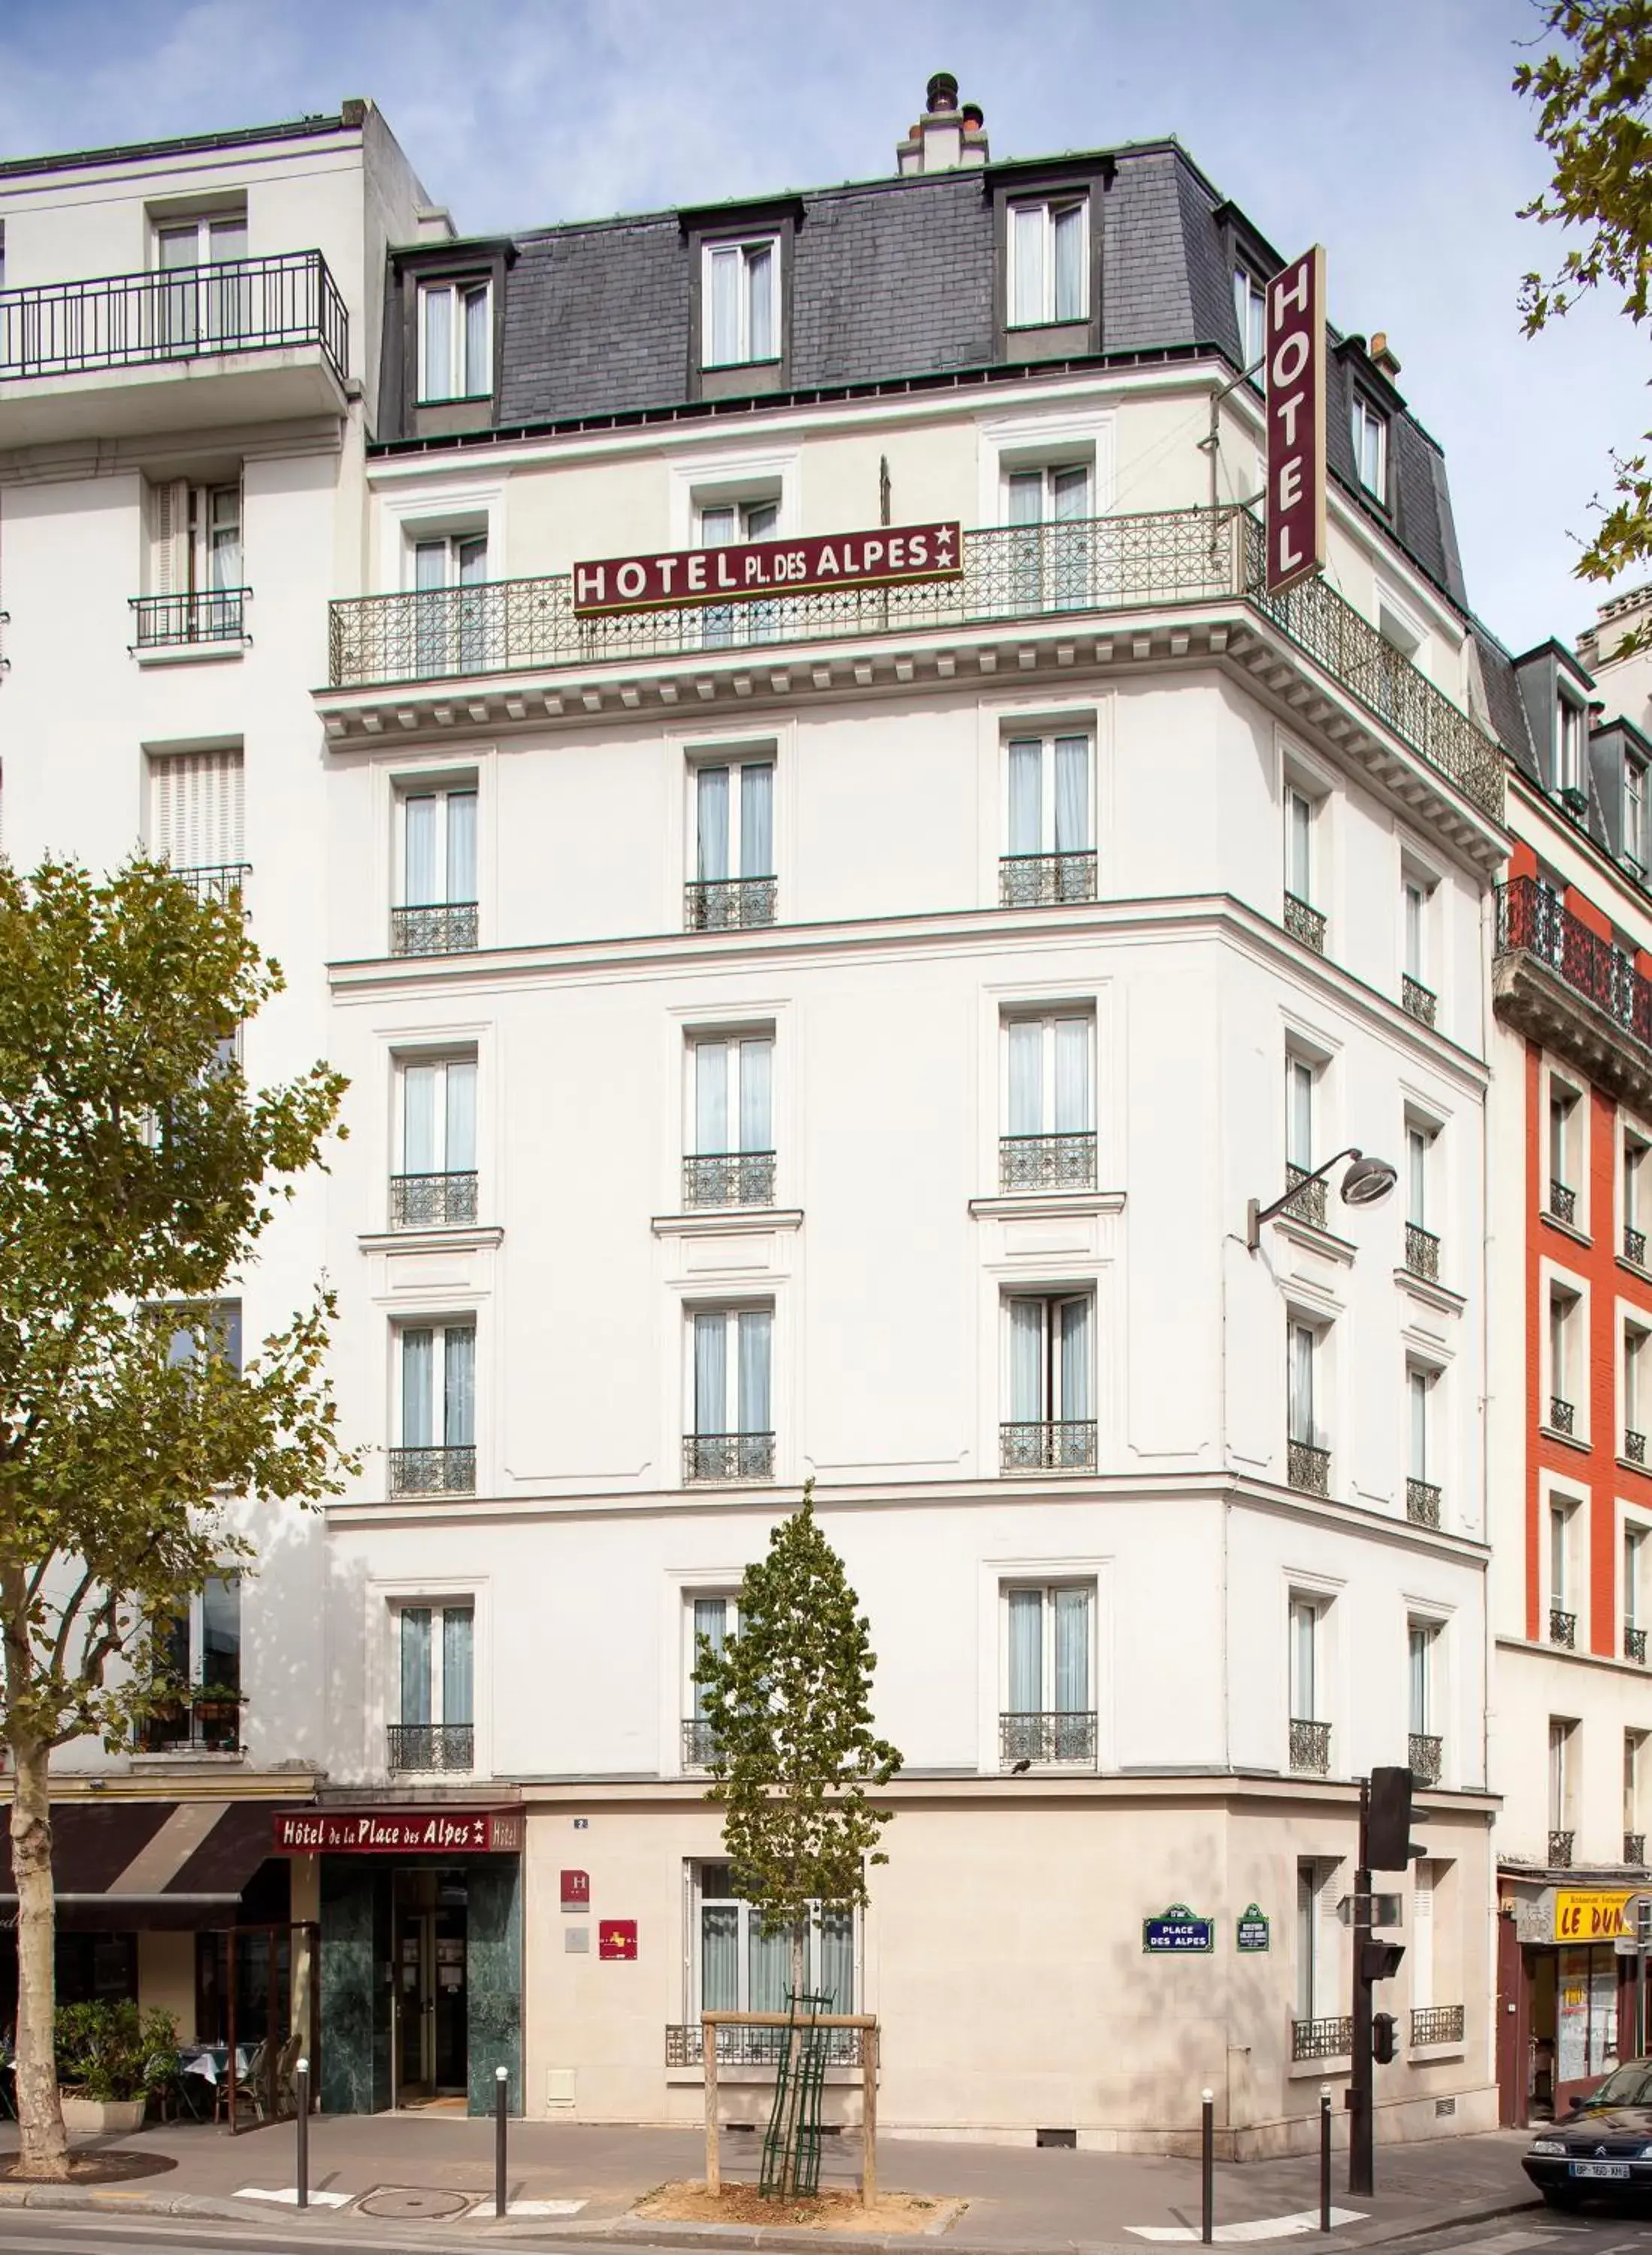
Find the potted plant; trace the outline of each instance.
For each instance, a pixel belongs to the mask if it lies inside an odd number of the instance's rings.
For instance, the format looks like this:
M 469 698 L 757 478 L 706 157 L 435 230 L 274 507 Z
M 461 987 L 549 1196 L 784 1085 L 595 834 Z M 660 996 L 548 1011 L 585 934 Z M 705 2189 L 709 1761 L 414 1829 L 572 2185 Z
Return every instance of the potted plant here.
M 220 1753 L 236 1753 L 241 1747 L 241 1709 L 246 1704 L 244 1696 L 235 1689 L 216 1684 L 202 1686 L 193 1697 L 193 1715 L 197 1742 L 206 1750 Z
M 176 2024 L 172 2015 L 158 2009 L 143 2015 L 134 2001 L 97 2000 L 58 2008 L 55 2032 L 61 2104 L 66 2129 L 77 2133 L 129 2133 L 141 2129 L 148 2097 L 168 2084 L 179 2073 Z

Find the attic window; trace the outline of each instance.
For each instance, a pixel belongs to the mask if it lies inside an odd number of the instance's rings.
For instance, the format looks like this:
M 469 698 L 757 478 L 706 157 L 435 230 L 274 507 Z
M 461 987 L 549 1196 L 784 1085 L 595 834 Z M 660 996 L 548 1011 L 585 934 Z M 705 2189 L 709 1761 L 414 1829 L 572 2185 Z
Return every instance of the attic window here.
M 1638 874 L 1644 874 L 1647 867 L 1647 770 L 1644 763 L 1632 755 L 1625 755 L 1623 785 L 1623 854 Z
M 1583 779 L 1583 737 L 1584 716 L 1582 707 L 1563 692 L 1557 696 L 1555 775 L 1555 787 L 1564 801 L 1581 806 L 1584 799 Z
M 771 362 L 778 358 L 778 281 L 780 245 L 773 235 L 742 242 L 707 243 L 704 252 L 703 292 L 705 309 L 702 365 L 712 368 Z
M 1238 263 L 1234 269 L 1233 287 L 1242 367 L 1248 371 L 1256 367 L 1266 355 L 1266 287 L 1247 266 Z
M 1353 392 L 1351 413 L 1353 450 L 1356 474 L 1361 486 L 1380 502 L 1386 504 L 1388 420 L 1362 393 Z
M 1013 204 L 1009 210 L 1010 327 L 1026 327 L 1080 321 L 1088 319 L 1088 198 L 1082 194 Z
M 422 404 L 491 397 L 492 293 L 489 281 L 446 281 L 425 283 L 418 291 L 419 379 L 418 396 Z

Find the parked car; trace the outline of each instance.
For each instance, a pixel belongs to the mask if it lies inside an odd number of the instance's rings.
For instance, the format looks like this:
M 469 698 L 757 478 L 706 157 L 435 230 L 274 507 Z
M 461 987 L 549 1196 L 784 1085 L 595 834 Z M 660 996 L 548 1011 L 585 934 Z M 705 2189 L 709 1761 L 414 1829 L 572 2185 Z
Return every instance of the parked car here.
M 1652 2060 L 1643 2059 L 1622 2064 L 1567 2113 L 1536 2137 L 1522 2160 L 1528 2175 L 1550 2207 L 1571 2208 L 1589 2195 L 1652 2192 Z

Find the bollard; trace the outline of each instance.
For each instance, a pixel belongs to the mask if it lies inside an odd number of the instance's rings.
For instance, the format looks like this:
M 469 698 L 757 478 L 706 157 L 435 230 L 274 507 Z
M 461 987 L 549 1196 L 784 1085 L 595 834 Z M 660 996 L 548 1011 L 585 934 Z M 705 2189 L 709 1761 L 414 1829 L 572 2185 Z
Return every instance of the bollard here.
M 300 2056 L 296 2062 L 294 2077 L 296 2112 L 295 2132 L 296 2147 L 296 2203 L 300 2209 L 308 2207 L 309 2063 L 306 2057 Z
M 1210 2089 L 1202 2090 L 1201 2160 L 1202 2186 L 1202 2217 L 1201 2239 L 1204 2244 L 1212 2244 L 1213 2231 L 1213 2094 Z
M 496 2069 L 496 2216 L 502 2220 L 507 2214 L 507 2117 L 509 2071 L 505 2066 Z
M 1322 2085 L 1320 2089 L 1319 2156 L 1320 2163 L 1320 2230 L 1328 2233 L 1332 2228 L 1331 2203 L 1332 2130 L 1332 2097 L 1330 2085 Z

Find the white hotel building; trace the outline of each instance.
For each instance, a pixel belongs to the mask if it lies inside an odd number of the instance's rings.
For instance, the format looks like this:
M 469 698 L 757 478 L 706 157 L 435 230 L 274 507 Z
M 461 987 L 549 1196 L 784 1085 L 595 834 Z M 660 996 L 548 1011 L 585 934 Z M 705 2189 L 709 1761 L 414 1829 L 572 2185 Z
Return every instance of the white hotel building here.
M 1434 1781 L 1405 1901 L 1398 2060 L 1377 2073 L 1379 2135 L 1412 2138 L 1493 2122 L 1494 1862 L 1486 1760 L 1484 1144 L 1490 903 L 1504 802 L 1438 450 L 1408 412 L 1381 340 L 1332 343 L 1329 567 L 1323 581 L 1270 601 L 1240 502 L 1257 493 L 1261 290 L 1281 259 L 1172 143 L 1002 165 L 941 81 L 888 180 L 478 241 L 430 211 L 370 107 L 269 133 L 0 169 L 0 536 L 8 623 L 0 726 L 9 850 L 115 861 L 138 839 L 193 867 L 249 866 L 242 896 L 292 988 L 245 1036 L 249 1071 L 268 1078 L 324 1051 L 349 1077 L 348 1137 L 245 1291 L 251 1338 L 326 1270 L 341 1301 L 334 1378 L 363 1475 L 321 1518 L 260 1527 L 263 1563 L 238 1589 L 242 1729 L 76 1766 L 61 1840 L 220 1803 L 243 1910 L 320 1921 L 326 2103 L 383 2107 L 510 2075 L 521 2111 L 598 2122 L 697 2118 L 700 2009 L 777 2003 L 777 1963 L 729 1893 L 689 1678 L 695 1629 L 728 1626 L 740 1575 L 806 1479 L 873 1626 L 878 1725 L 905 1756 L 868 1912 L 818 1921 L 813 1970 L 839 2007 L 880 2016 L 882 2123 L 896 2131 L 1151 2147 L 1194 2125 L 1204 2085 L 1238 2154 L 1306 2143 L 1324 2080 L 1345 2083 L 1357 1777 L 1408 1757 Z M 175 214 L 225 270 L 318 242 L 348 320 L 334 342 L 214 334 L 221 276 L 126 285 L 158 308 L 194 292 L 197 327 L 165 360 L 36 367 L 27 307 L 75 299 L 81 276 L 167 267 Z M 958 521 L 961 579 L 589 622 L 573 615 L 570 574 L 583 560 Z M 467 1859 L 324 1854 L 264 1862 L 271 1805 L 503 1812 L 495 1846 Z M 196 2013 L 210 1940 L 108 1879 L 87 1921 L 130 1937 L 144 1998 Z M 1322 1186 L 1248 1240 L 1248 1209 L 1353 1145 L 1394 1162 L 1399 1193 L 1359 1210 Z M 1207 1952 L 1149 1951 L 1143 1927 L 1178 1906 L 1211 1926 Z M 213 577 L 229 495 L 239 495 L 244 601 Z M 728 2118 L 762 2118 L 763 2069 L 728 2062 Z

